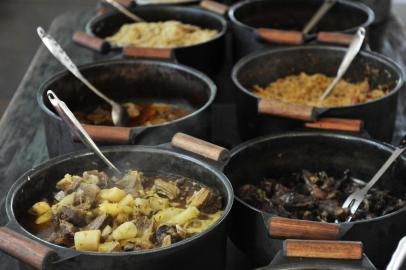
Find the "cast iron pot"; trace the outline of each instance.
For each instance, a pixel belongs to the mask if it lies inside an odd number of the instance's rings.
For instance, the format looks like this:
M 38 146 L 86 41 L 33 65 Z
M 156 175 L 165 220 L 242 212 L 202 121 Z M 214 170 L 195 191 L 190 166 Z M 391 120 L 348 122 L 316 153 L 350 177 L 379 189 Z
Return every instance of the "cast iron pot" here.
M 130 9 L 135 14 L 148 21 L 154 22 L 159 21 L 176 20 L 208 29 L 216 29 L 219 33 L 216 37 L 208 41 L 194 45 L 174 48 L 172 49 L 159 49 L 156 51 L 170 51 L 175 59 L 180 63 L 196 68 L 210 75 L 216 74 L 222 64 L 225 45 L 225 35 L 227 31 L 227 22 L 219 15 L 203 9 L 195 7 L 169 6 L 139 6 Z M 97 16 L 90 20 L 86 26 L 87 33 L 103 39 L 116 33 L 124 23 L 132 23 L 131 19 L 120 13 L 112 11 L 102 15 Z M 138 54 L 134 54 L 130 48 L 124 48 L 124 55 L 131 56 L 138 56 Z M 123 48 L 115 47 L 118 50 Z
M 372 10 L 366 6 L 360 3 L 355 3 L 343 0 L 338 0 L 334 6 L 318 24 L 315 29 L 303 38 L 300 33 L 302 29 L 319 7 L 323 4 L 323 0 L 310 0 L 306 1 L 300 0 L 247 0 L 235 4 L 229 9 L 228 14 L 230 21 L 230 26 L 233 32 L 234 58 L 237 60 L 246 55 L 252 52 L 271 48 L 275 48 L 285 45 L 296 45 L 316 39 L 320 42 L 339 43 L 347 44 L 351 38 L 344 38 L 346 35 L 341 34 L 354 34 L 359 27 L 365 27 L 368 34 L 368 28 L 374 19 L 374 14 Z M 284 30 L 283 32 L 270 30 L 278 30 Z M 291 31 L 299 31 L 295 33 Z
M 207 76 L 193 69 L 177 64 L 147 60 L 112 60 L 80 66 L 79 68 L 86 78 L 108 96 L 117 101 L 159 101 L 191 107 L 195 111 L 182 118 L 159 125 L 128 128 L 86 125 L 86 129 L 91 136 L 99 145 L 116 144 L 132 144 L 155 145 L 167 142 L 176 132 L 181 131 L 195 135 L 205 137 L 209 136 L 209 111 L 216 94 L 216 86 Z M 78 80 L 68 72 L 61 72 L 42 84 L 37 94 L 37 99 L 42 112 L 46 135 L 48 151 L 51 157 L 83 148 L 82 144 L 75 141 L 60 117 L 55 112 L 46 95 L 48 89 L 52 90 L 74 111 L 78 109 L 85 109 L 87 105 L 91 107 L 104 102 L 89 90 Z
M 244 143 L 232 149 L 230 153 L 223 149 L 223 156 L 231 155 L 227 161 L 217 162 L 215 166 L 221 168 L 237 192 L 241 185 L 249 183 L 255 184 L 267 177 L 275 178 L 305 169 L 312 171 L 325 171 L 329 174 L 340 178 L 345 170 L 349 169 L 353 172 L 353 177 L 367 181 L 371 178 L 392 153 L 395 147 L 379 142 L 354 136 L 332 133 L 308 132 L 282 134 L 258 138 Z M 399 241 L 406 234 L 406 229 L 403 225 L 406 221 L 406 207 L 397 211 L 377 218 L 347 223 L 323 223 L 283 218 L 261 211 L 246 203 L 236 196 L 231 217 L 229 233 L 232 241 L 240 249 L 251 259 L 253 266 L 260 267 L 268 264 L 282 247 L 283 239 L 339 240 L 360 241 L 364 244 L 365 253 L 380 270 L 387 265 Z M 382 178 L 376 185 L 385 188 L 398 195 L 404 196 L 406 189 L 404 178 L 406 174 L 406 159 L 404 155 Z M 187 146 L 175 145 L 187 150 Z
M 392 0 L 352 0 L 356 2 L 361 2 L 365 4 L 371 8 L 374 12 L 375 13 L 375 17 L 374 24 L 382 23 L 383 22 L 389 17 L 392 5 Z
M 226 220 L 233 202 L 233 191 L 231 185 L 222 173 L 199 160 L 162 147 L 124 146 L 116 146 L 102 149 L 104 154 L 114 163 L 124 170 L 136 168 L 145 172 L 184 176 L 201 182 L 219 191 L 224 199 L 224 212 L 222 216 L 214 225 L 204 232 L 164 248 L 129 252 L 113 253 L 80 252 L 50 243 L 35 236 L 23 227 L 23 220 L 32 204 L 53 192 L 56 182 L 67 173 L 78 174 L 86 170 L 98 169 L 105 170 L 105 166 L 98 157 L 91 153 L 85 151 L 72 153 L 53 159 L 29 171 L 17 180 L 7 195 L 6 202 L 6 207 L 9 223 L 4 227 L 0 227 L 0 250 L 5 252 L 28 264 L 37 269 L 84 269 L 88 270 L 137 269 L 161 270 L 166 269 L 214 269 L 223 270 L 225 266 L 226 236 Z M 27 269 L 26 263 L 21 266 Z
M 372 88 L 381 85 L 386 86 L 391 90 L 384 97 L 365 103 L 350 106 L 323 108 L 290 104 L 268 99 L 260 99 L 250 91 L 254 85 L 265 86 L 278 79 L 303 72 L 310 74 L 321 73 L 334 78 L 345 53 L 345 48 L 325 46 L 302 46 L 272 50 L 268 50 L 264 52 L 252 54 L 240 60 L 234 67 L 232 73 L 232 79 L 237 88 L 237 109 L 239 129 L 245 138 L 251 138 L 262 135 L 294 130 L 302 128 L 304 122 L 315 121 L 319 118 L 341 118 L 349 121 L 364 122 L 364 128 L 372 138 L 391 142 L 396 116 L 397 101 L 399 92 L 404 89 L 404 73 L 396 63 L 384 56 L 373 52 L 362 51 L 355 59 L 346 73 L 344 79 L 355 82 L 359 82 L 367 78 Z M 308 126 L 315 126 L 311 124 L 307 123 Z

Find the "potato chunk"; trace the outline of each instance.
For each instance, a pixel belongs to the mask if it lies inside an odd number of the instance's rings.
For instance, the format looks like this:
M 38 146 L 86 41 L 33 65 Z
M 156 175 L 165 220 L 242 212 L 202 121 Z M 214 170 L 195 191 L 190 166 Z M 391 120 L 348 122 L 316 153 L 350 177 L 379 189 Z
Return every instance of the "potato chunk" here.
M 119 226 L 113 231 L 112 235 L 115 240 L 124 240 L 136 237 L 136 236 L 138 232 L 136 225 L 132 222 L 125 222 Z
M 35 224 L 42 224 L 48 222 L 52 219 L 52 211 L 48 211 L 46 212 L 41 215 L 35 220 Z
M 32 213 L 33 213 L 38 216 L 39 216 L 51 210 L 51 209 L 50 205 L 46 202 L 41 201 L 34 204 L 31 209 Z
M 116 241 L 112 241 L 110 242 L 106 242 L 99 245 L 98 251 L 100 252 L 109 253 L 117 251 L 120 251 L 120 243 Z
M 130 194 L 126 195 L 121 201 L 120 199 L 119 205 L 122 206 L 132 206 L 134 203 L 134 199 L 132 195 Z
M 189 207 L 177 215 L 173 217 L 166 222 L 169 224 L 173 224 L 173 225 L 177 224 L 182 225 L 195 218 L 198 217 L 198 216 L 200 212 L 196 207 L 192 206 Z
M 160 211 L 153 216 L 155 221 L 158 225 L 166 223 L 167 221 L 171 219 L 175 216 L 183 212 L 184 210 L 180 208 L 167 208 Z
M 101 193 L 101 198 L 107 200 L 111 202 L 118 202 L 123 199 L 126 195 L 125 191 L 122 190 L 116 187 L 112 187 L 114 188 L 102 190 Z
M 86 231 L 80 231 L 75 233 L 74 238 L 75 249 L 81 251 L 98 251 L 100 242 L 101 232 L 100 230 L 90 230 Z

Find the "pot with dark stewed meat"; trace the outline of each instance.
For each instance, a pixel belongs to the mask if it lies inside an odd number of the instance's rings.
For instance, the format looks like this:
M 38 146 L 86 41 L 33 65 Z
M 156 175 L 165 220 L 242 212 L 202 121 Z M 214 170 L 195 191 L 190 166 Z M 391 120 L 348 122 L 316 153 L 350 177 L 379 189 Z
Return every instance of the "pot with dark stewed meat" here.
M 116 146 L 102 149 L 103 153 L 122 171 L 124 175 L 116 175 L 96 156 L 92 153 L 82 151 L 73 153 L 53 159 L 31 170 L 18 179 L 8 194 L 6 206 L 9 223 L 0 229 L 0 249 L 22 261 L 21 269 L 95 269 L 144 269 L 161 270 L 170 268 L 183 269 L 225 269 L 226 219 L 231 209 L 233 198 L 232 188 L 224 174 L 196 158 L 176 152 L 165 147 L 129 146 Z M 206 259 L 201 261 L 202 253 Z
M 364 243 L 365 253 L 378 268 L 386 266 L 400 238 L 406 233 L 406 229 L 402 225 L 406 219 L 405 197 L 406 187 L 404 180 L 406 169 L 406 160 L 404 156 L 395 163 L 370 192 L 353 221 L 349 223 L 343 222 L 349 211 L 340 207 L 345 199 L 353 190 L 362 187 L 364 181 L 368 182 L 393 151 L 392 147 L 370 140 L 349 136 L 327 133 L 292 133 L 255 139 L 239 146 L 233 150 L 231 160 L 224 168 L 224 172 L 233 184 L 237 196 L 232 218 L 231 239 L 249 255 L 255 264 L 261 266 L 269 263 L 280 247 L 281 241 L 274 238 L 338 239 L 360 241 Z M 337 218 L 340 223 L 333 223 Z M 271 240 L 267 237 L 271 234 Z
M 406 159 L 404 155 L 392 166 L 370 192 L 355 219 L 351 222 L 343 222 L 348 214 L 348 210 L 340 207 L 346 196 L 369 180 L 389 157 L 394 148 L 376 141 L 352 136 L 329 133 L 288 133 L 254 139 L 244 143 L 231 150 L 231 158 L 226 162 L 219 164 L 231 182 L 236 193 L 236 199 L 231 217 L 230 237 L 234 244 L 246 253 L 254 266 L 263 266 L 269 263 L 281 248 L 283 239 L 343 240 L 360 241 L 364 244 L 365 253 L 379 269 L 386 266 L 398 242 L 406 233 L 406 229 L 402 224 L 406 221 L 405 192 Z

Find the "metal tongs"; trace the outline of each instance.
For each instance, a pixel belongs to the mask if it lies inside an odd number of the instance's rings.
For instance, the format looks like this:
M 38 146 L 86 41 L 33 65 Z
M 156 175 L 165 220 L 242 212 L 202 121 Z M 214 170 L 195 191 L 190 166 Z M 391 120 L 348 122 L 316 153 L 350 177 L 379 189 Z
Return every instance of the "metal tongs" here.
M 367 184 L 361 189 L 349 195 L 343 204 L 341 208 L 350 208 L 351 213 L 349 217 L 347 218 L 346 222 L 350 222 L 356 212 L 363 201 L 367 193 L 382 176 L 393 163 L 406 149 L 406 134 L 401 140 L 398 146 L 392 154 L 379 170 Z
M 64 102 L 60 100 L 52 90 L 47 90 L 47 97 L 62 119 L 75 134 L 79 137 L 81 141 L 105 162 L 108 166 L 114 170 L 117 174 L 122 175 L 122 172 L 109 160 L 107 158 L 101 151 L 85 130 L 77 119 Z

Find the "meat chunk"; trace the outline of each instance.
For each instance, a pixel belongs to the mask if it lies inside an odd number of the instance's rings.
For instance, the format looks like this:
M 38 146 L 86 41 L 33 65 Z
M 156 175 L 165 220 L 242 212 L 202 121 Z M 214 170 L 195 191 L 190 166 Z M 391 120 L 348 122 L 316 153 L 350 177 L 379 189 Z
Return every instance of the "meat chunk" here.
M 102 213 L 102 214 L 98 216 L 94 219 L 87 225 L 85 229 L 88 230 L 97 230 L 101 228 L 106 222 L 108 219 L 108 217 L 106 213 Z
M 157 193 L 165 196 L 172 200 L 176 198 L 179 195 L 180 191 L 176 184 L 166 181 L 163 180 L 158 178 L 159 179 L 155 179 L 154 184 Z
M 87 214 L 87 212 L 72 206 L 62 206 L 58 213 L 58 218 L 69 222 L 76 226 L 80 226 L 78 227 L 85 226 L 89 221 L 89 217 Z

